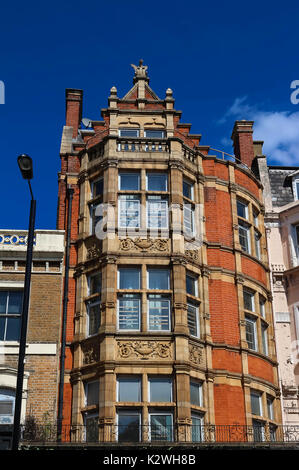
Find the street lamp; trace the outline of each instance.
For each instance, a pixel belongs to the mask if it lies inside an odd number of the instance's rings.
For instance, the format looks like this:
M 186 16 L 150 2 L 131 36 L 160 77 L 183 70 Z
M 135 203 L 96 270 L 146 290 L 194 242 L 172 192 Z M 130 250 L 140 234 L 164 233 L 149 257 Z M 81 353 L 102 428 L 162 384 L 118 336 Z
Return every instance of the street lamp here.
M 20 425 L 22 401 L 23 381 L 25 357 L 28 316 L 30 293 L 31 272 L 33 247 L 34 231 L 36 207 L 36 202 L 33 196 L 30 180 L 33 178 L 33 169 L 32 160 L 30 156 L 23 154 L 18 157 L 18 164 L 23 177 L 28 181 L 31 196 L 31 200 L 29 222 L 29 226 L 27 242 L 26 268 L 25 273 L 24 290 L 22 310 L 19 349 L 18 366 L 16 392 L 15 403 L 14 420 L 12 442 L 12 450 L 18 450 L 20 437 Z

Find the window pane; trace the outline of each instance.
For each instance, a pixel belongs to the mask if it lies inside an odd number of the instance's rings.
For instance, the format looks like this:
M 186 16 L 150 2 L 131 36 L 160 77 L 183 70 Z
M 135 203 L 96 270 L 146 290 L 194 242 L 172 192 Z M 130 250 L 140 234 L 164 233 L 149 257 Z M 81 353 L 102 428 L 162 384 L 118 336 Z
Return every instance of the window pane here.
M 264 424 L 258 421 L 253 420 L 253 431 L 254 441 L 257 442 L 263 442 L 265 439 L 265 431 Z
M 249 348 L 255 350 L 256 350 L 256 336 L 255 321 L 248 318 L 246 318 L 246 338 L 248 345 Z
M 262 335 L 263 353 L 266 355 L 268 355 L 268 340 L 267 329 L 267 325 L 262 324 L 262 328 L 261 326 L 262 331 Z
M 119 129 L 119 135 L 122 137 L 138 137 L 139 135 L 139 129 Z
M 148 196 L 147 201 L 147 228 L 168 228 L 168 202 L 167 197 L 159 196 Z
M 247 205 L 241 202 L 242 201 L 237 201 L 237 212 L 238 216 L 246 219 L 248 218 L 248 214 Z
M 89 303 L 91 304 L 88 304 L 88 323 L 89 327 L 88 332 L 89 335 L 97 334 L 100 326 L 100 303 L 94 304 Z
M 190 183 L 184 180 L 183 183 L 183 196 L 189 198 L 189 199 L 193 199 L 193 185 Z
M 150 378 L 149 382 L 150 388 L 150 402 L 171 402 L 172 400 L 172 380 L 169 378 Z
M 120 173 L 119 176 L 120 190 L 138 190 L 140 189 L 139 184 L 140 179 L 139 174 L 140 173 Z
M 150 414 L 150 433 L 151 441 L 171 441 L 173 433 L 172 432 L 172 415 L 168 414 Z
M 97 293 L 101 293 L 101 274 L 99 273 L 100 274 L 93 275 L 89 277 L 89 295 L 91 295 Z
M 194 231 L 194 207 L 190 204 L 184 204 L 183 210 L 184 222 L 184 228 L 185 232 L 191 233 L 191 235 Z
M 148 173 L 147 176 L 147 190 L 150 191 L 167 191 L 167 174 L 152 173 Z
M 192 424 L 192 442 L 199 442 L 203 441 L 203 417 L 200 415 L 191 414 Z
M 129 195 L 127 196 L 119 196 L 119 221 L 120 227 L 125 227 L 138 228 L 140 224 L 140 201 L 138 197 Z
M 92 195 L 94 199 L 96 197 L 103 194 L 103 178 L 102 178 L 98 180 L 93 182 L 92 185 Z
M 161 130 L 145 130 L 145 136 L 149 138 L 164 138 L 165 136 L 165 131 Z
M 11 390 L 5 389 L 0 389 L 0 425 L 3 424 L 12 424 L 13 422 L 14 414 L 15 392 Z
M 16 318 L 12 317 L 11 318 L 7 318 L 6 333 L 5 341 L 18 341 L 20 337 L 20 335 L 21 317 Z
M 239 221 L 239 240 L 241 247 L 245 252 L 250 253 L 249 231 L 249 227 L 244 223 L 241 221 Z
M 124 330 L 140 330 L 140 300 L 138 296 L 122 296 L 119 298 L 118 325 L 119 329 Z
M 187 305 L 187 318 L 189 331 L 190 335 L 197 336 L 199 335 L 198 328 L 198 319 L 197 310 L 198 312 L 197 306 L 189 303 Z
M 13 314 L 21 314 L 22 308 L 22 304 L 23 292 L 21 291 L 10 291 L 9 293 L 8 306 L 8 312 L 6 313 Z
M 192 296 L 197 296 L 197 281 L 195 277 L 188 275 L 186 275 L 186 288 L 187 294 L 194 295 Z
M 86 406 L 97 404 L 99 403 L 99 383 L 98 381 L 96 382 L 91 382 L 86 384 Z
M 130 414 L 128 413 L 123 413 L 119 412 L 118 417 L 118 442 L 138 442 L 140 439 L 140 415 L 135 413 Z
M 141 400 L 141 382 L 140 378 L 119 378 L 118 381 L 118 401 L 123 402 L 140 402 Z
M 257 415 L 262 416 L 261 403 L 261 395 L 257 393 L 253 392 L 251 392 L 251 413 Z
M 261 237 L 259 233 L 255 231 L 255 235 L 254 233 L 255 239 L 255 246 L 256 256 L 259 260 L 261 257 L 260 241 Z
M 119 289 L 140 289 L 140 269 L 132 268 L 120 268 L 119 271 Z
M 148 272 L 148 289 L 168 290 L 169 288 L 169 270 L 159 269 L 149 269 Z
M 6 323 L 6 318 L 2 317 L 0 317 L 0 341 L 6 340 L 5 339 Z
M 149 311 L 148 326 L 149 330 L 154 331 L 170 331 L 170 303 L 169 299 L 166 299 L 161 296 L 149 296 Z
M 85 419 L 85 438 L 86 442 L 98 442 L 99 438 L 99 430 L 98 417 L 97 415 L 95 416 L 86 416 Z
M 263 318 L 265 318 L 265 301 L 264 299 L 260 297 L 259 299 L 260 313 Z
M 296 182 L 296 186 L 297 196 L 298 201 L 299 199 L 299 182 Z
M 199 406 L 202 406 L 201 399 L 202 388 L 201 384 L 193 382 L 190 382 L 190 400 L 191 404 Z
M 273 399 L 271 398 L 267 398 L 267 406 L 268 414 L 268 418 L 272 420 L 274 419 L 273 406 Z
M 7 302 L 8 292 L 6 291 L 0 291 L 0 314 L 4 313 L 5 315 L 7 307 Z
M 244 309 L 252 311 L 254 311 L 254 294 L 245 290 L 243 290 L 244 308 Z

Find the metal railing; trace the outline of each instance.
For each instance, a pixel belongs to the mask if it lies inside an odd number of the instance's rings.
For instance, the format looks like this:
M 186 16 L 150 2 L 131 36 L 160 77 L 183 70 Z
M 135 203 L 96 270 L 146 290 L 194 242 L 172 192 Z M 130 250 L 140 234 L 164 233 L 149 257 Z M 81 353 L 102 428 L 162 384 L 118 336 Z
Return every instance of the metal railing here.
M 40 443 L 87 443 L 91 444 L 100 443 L 146 443 L 150 444 L 161 443 L 211 443 L 215 444 L 228 443 L 249 443 L 253 444 L 258 443 L 299 443 L 299 426 L 285 426 L 263 425 L 257 426 L 235 425 L 177 425 L 173 426 L 145 425 L 100 425 L 96 420 L 86 425 L 63 425 L 59 437 L 57 433 L 58 429 L 56 424 L 40 425 L 36 424 L 29 427 L 23 426 L 21 434 L 21 442 L 29 444 Z
M 135 138 L 121 137 L 117 139 L 117 151 L 134 152 L 169 152 L 169 145 L 166 139 Z

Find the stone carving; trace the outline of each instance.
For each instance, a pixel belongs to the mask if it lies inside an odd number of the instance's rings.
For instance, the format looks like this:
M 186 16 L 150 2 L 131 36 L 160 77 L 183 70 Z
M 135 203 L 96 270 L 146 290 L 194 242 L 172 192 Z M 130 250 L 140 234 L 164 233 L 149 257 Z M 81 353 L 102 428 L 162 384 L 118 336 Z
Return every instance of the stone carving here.
M 171 342 L 145 341 L 123 341 L 125 342 L 118 341 L 118 356 L 125 359 L 128 358 L 153 359 L 169 359 L 172 357 Z
M 203 347 L 201 346 L 189 345 L 189 358 L 190 362 L 192 362 L 196 364 L 200 364 L 202 359 Z
M 89 348 L 84 350 L 83 347 L 83 364 L 86 365 L 100 361 L 99 360 L 99 352 L 96 348 L 95 345 L 89 345 Z
M 168 240 L 159 238 L 149 238 L 143 239 L 138 237 L 136 238 L 128 238 L 119 240 L 120 246 L 120 250 L 125 251 L 131 251 L 136 250 L 145 252 L 150 251 L 157 251 L 164 252 L 168 250 Z
M 92 246 L 87 249 L 87 260 L 92 259 L 100 256 L 101 252 L 100 248 L 95 242 Z
M 132 64 L 131 65 L 133 68 L 135 72 L 135 77 L 142 78 L 147 78 L 147 72 L 148 66 L 144 66 L 143 64 L 143 60 L 141 59 L 140 58 L 139 65 L 139 66 Z
M 197 250 L 185 250 L 185 253 L 186 257 L 187 257 L 194 261 L 198 261 L 199 259 L 199 251 Z

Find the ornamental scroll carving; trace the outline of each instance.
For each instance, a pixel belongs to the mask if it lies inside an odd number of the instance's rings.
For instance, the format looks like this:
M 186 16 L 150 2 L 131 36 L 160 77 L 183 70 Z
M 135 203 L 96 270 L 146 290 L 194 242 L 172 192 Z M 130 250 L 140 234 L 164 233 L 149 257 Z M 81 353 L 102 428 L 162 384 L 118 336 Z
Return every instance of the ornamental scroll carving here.
M 88 248 L 87 251 L 87 258 L 88 260 L 91 259 L 98 257 L 101 255 L 101 251 L 100 247 L 96 244 L 94 244 Z
M 200 364 L 202 361 L 203 351 L 203 347 L 201 346 L 197 346 L 189 344 L 189 360 L 195 364 Z
M 139 358 L 144 360 L 149 359 L 172 359 L 172 350 L 170 342 L 146 341 L 118 341 L 118 356 L 123 359 L 132 358 Z
M 135 238 L 127 238 L 119 240 L 120 251 L 144 251 L 142 252 L 154 251 L 163 252 L 168 251 L 169 247 L 169 243 L 167 239 L 155 238 L 142 238 L 139 237 Z
M 91 344 L 89 343 L 88 345 L 82 346 L 83 358 L 83 365 L 88 365 L 99 361 L 99 350 L 98 346 L 95 345 L 97 344 Z

